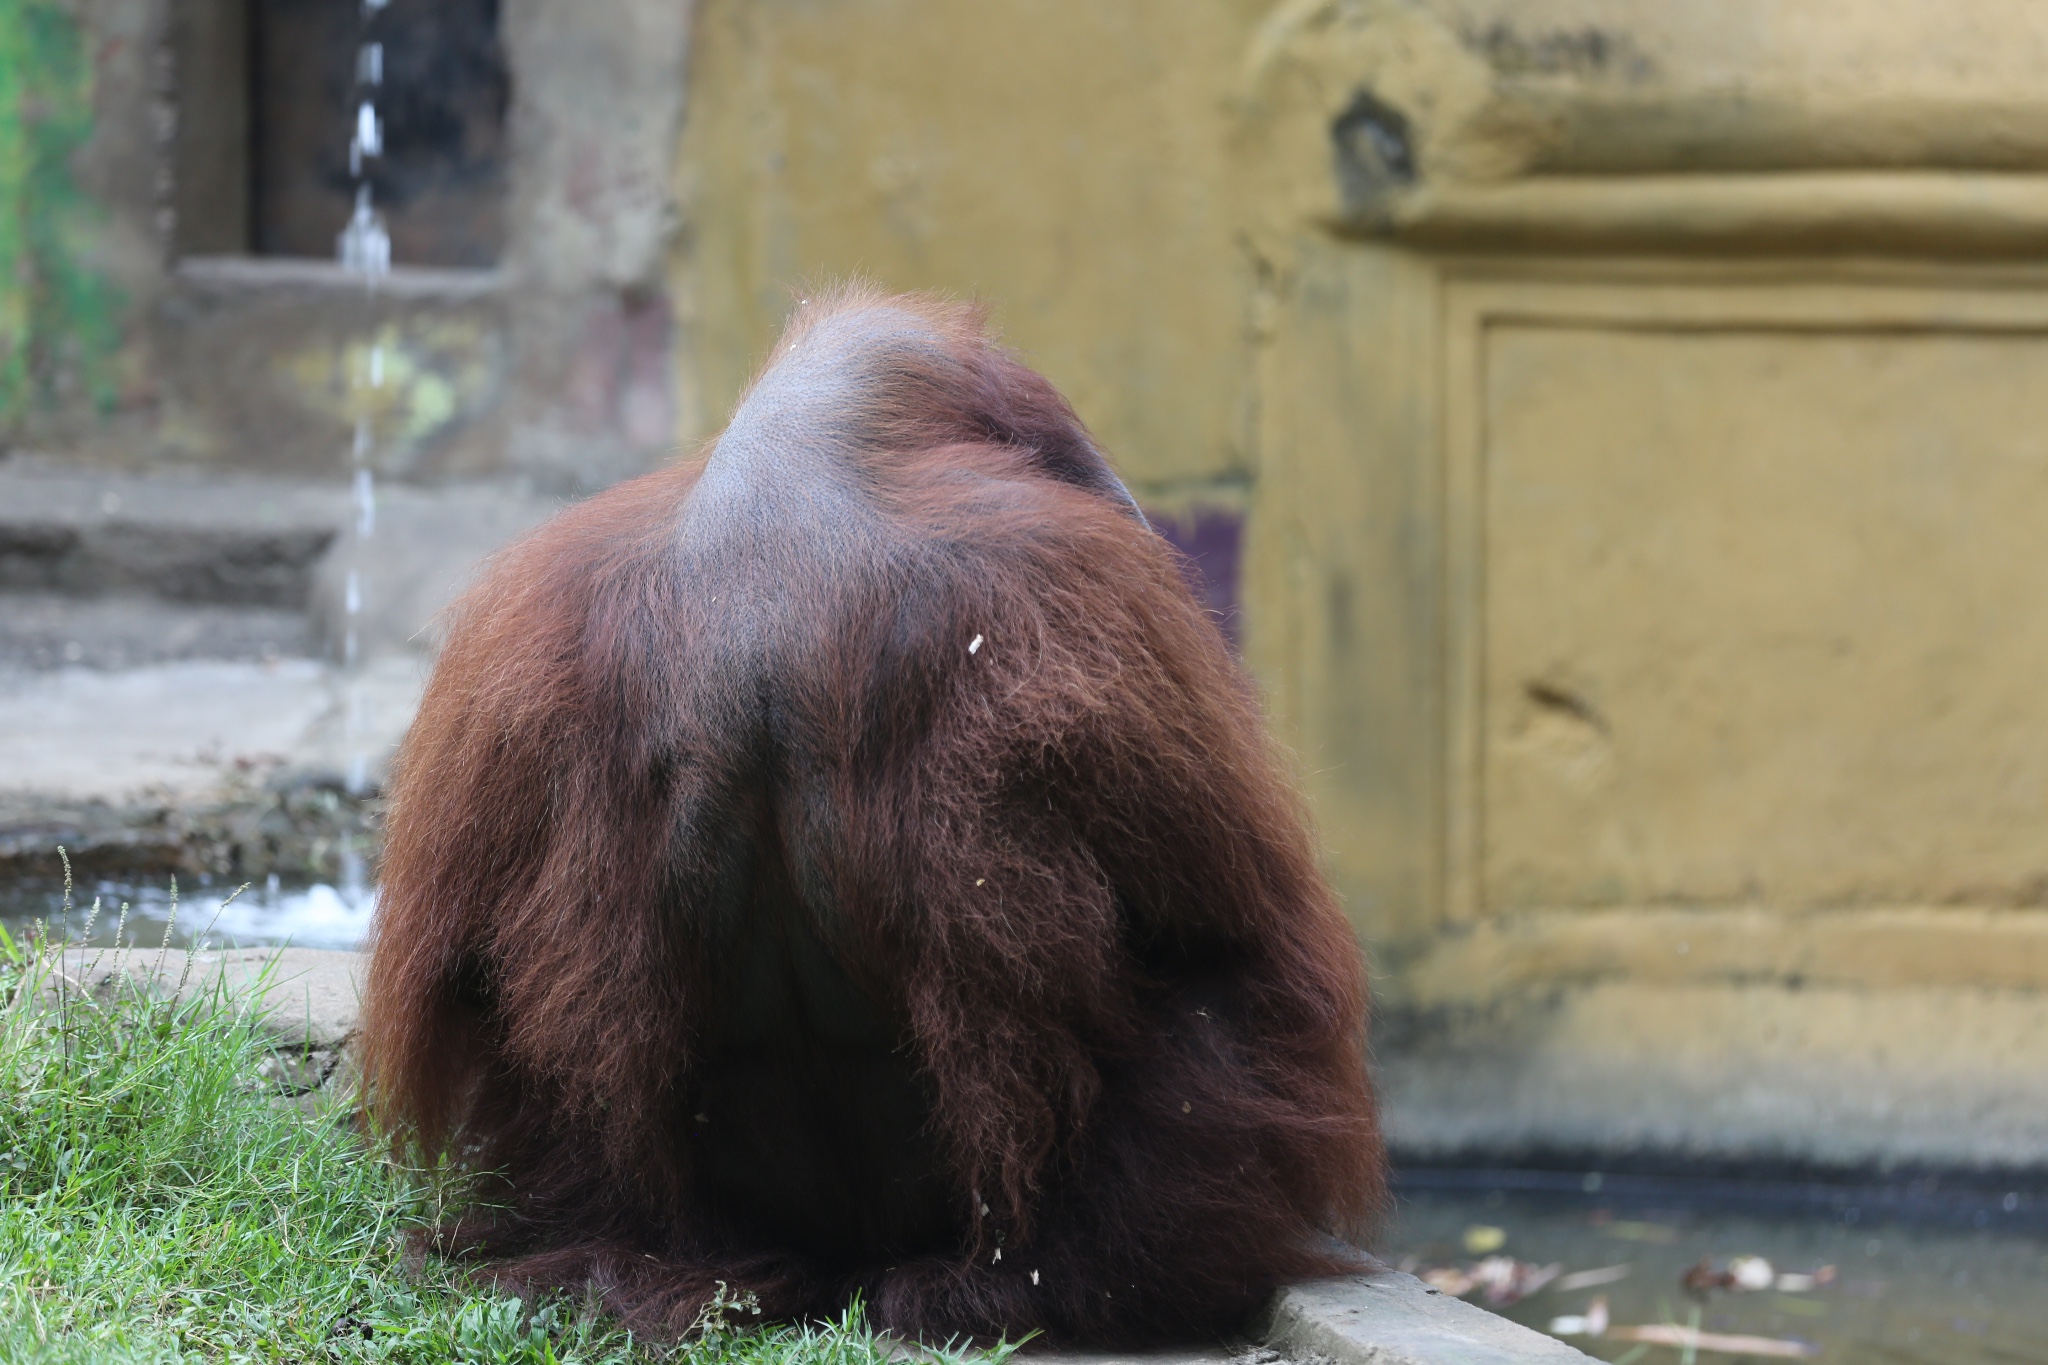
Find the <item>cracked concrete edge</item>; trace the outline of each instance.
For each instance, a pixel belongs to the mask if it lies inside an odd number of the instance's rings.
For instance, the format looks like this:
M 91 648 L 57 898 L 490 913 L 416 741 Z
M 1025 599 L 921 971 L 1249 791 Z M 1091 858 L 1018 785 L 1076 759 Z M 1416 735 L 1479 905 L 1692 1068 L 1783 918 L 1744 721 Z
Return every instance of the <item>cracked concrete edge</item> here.
M 354 1034 L 359 1012 L 363 955 L 351 951 L 295 948 L 262 948 L 200 951 L 189 954 L 181 950 L 76 948 L 65 950 L 57 967 L 63 978 L 45 983 L 46 995 L 63 987 L 101 998 L 124 981 L 151 991 L 191 994 L 222 987 L 230 999 L 238 999 L 260 982 L 262 991 L 259 1003 L 267 1031 L 282 1048 L 330 1052 L 345 1047 Z
M 1293 1285 L 1279 1292 L 1259 1335 L 1266 1344 L 1295 1359 L 1326 1358 L 1340 1365 L 1507 1365 L 1511 1362 L 1582 1362 L 1592 1359 L 1568 1344 L 1431 1288 L 1416 1278 L 1383 1266 L 1365 1275 Z

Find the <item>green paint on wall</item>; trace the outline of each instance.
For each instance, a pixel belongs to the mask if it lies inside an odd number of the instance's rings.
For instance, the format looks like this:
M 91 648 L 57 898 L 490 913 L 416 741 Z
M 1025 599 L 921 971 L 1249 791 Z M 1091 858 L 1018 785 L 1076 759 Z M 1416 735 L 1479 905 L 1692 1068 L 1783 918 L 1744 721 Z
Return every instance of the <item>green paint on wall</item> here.
M 113 402 L 110 358 L 119 338 L 119 295 L 87 262 L 82 247 L 95 222 L 94 208 L 74 183 L 70 162 L 92 131 L 92 70 L 76 21 L 54 0 L 0 0 L 0 428 L 14 428 L 31 408 L 75 393 L 104 408 Z

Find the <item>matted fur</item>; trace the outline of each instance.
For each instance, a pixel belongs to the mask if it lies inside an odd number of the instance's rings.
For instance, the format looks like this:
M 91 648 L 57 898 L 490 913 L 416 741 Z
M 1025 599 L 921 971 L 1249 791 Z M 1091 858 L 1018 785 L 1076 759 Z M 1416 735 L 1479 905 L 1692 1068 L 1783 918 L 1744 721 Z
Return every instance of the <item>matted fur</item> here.
M 1177 552 L 1149 531 L 1063 399 L 988 339 L 978 311 L 932 300 L 845 291 L 805 304 L 709 455 L 621 485 L 568 510 L 500 556 L 455 610 L 448 642 L 396 768 L 361 1043 L 376 1107 L 392 1130 L 495 1174 L 484 1213 L 443 1229 L 442 1241 L 517 1286 L 594 1288 L 643 1330 L 687 1327 L 719 1281 L 780 1317 L 829 1313 L 860 1293 L 878 1325 L 928 1337 L 1046 1332 L 1056 1340 L 1125 1344 L 1230 1331 L 1283 1280 L 1334 1273 L 1383 1200 L 1382 1153 L 1365 1069 L 1362 964 L 1245 679 L 1183 579 Z

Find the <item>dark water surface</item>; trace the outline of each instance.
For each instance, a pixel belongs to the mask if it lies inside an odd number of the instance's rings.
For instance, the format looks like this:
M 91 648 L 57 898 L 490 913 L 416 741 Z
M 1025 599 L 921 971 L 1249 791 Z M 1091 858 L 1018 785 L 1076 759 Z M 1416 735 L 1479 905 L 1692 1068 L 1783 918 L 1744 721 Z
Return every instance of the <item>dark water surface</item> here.
M 1550 1284 L 1516 1303 L 1489 1304 L 1483 1288 L 1465 1297 L 1541 1331 L 1560 1318 L 1585 1318 L 1595 1299 L 1604 1297 L 1612 1326 L 1694 1325 L 1703 1332 L 1764 1337 L 1807 1349 L 1810 1359 L 1840 1362 L 1926 1362 L 1930 1365 L 2008 1365 L 2048 1361 L 2048 1191 L 2021 1179 L 1919 1177 L 1855 1185 L 1783 1180 L 1630 1177 L 1587 1173 L 1424 1170 L 1403 1171 L 1396 1217 L 1379 1247 L 1382 1257 L 1421 1274 L 1446 1267 L 1468 1272 L 1497 1233 L 1506 1234 L 1493 1255 L 1561 1271 Z M 1681 1279 L 1704 1259 L 1709 1273 L 1725 1272 L 1734 1257 L 1761 1257 L 1770 1264 L 1770 1289 L 1687 1291 Z M 1565 1339 L 1599 1359 L 1657 1365 L 1686 1358 L 1680 1347 L 1574 1333 Z M 1605 1284 L 1561 1290 L 1559 1279 L 1603 1271 L 1615 1277 Z M 1773 1359 L 1762 1354 L 1699 1350 L 1700 1362 Z M 1822 1281 L 1805 1289 L 1799 1275 Z

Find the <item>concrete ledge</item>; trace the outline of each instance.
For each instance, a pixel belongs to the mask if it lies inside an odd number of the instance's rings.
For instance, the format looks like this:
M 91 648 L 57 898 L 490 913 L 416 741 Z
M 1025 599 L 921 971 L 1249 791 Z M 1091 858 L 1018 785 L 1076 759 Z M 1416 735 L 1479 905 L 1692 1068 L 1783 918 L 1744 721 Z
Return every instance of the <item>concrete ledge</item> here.
M 371 291 L 363 275 L 334 261 L 307 259 L 229 255 L 184 257 L 175 266 L 176 279 L 187 285 L 218 291 L 278 290 L 283 289 L 361 294 Z M 375 291 L 396 297 L 464 300 L 494 296 L 503 290 L 505 274 L 499 270 L 397 265 L 375 282 Z
M 260 983 L 264 990 L 261 999 L 271 1033 L 283 1047 L 327 1052 L 344 1047 L 356 1031 L 364 957 L 354 952 L 293 948 L 264 948 L 196 952 L 188 956 L 184 951 L 67 949 L 58 965 L 62 988 L 79 990 L 99 999 L 123 983 L 161 994 L 182 989 L 187 996 L 222 985 L 237 999 Z M 45 989 L 53 993 L 61 984 L 53 980 Z
M 1744 174 L 1539 176 L 1498 184 L 1422 188 L 1369 208 L 1339 230 L 1366 236 L 1390 236 L 1420 245 L 1461 249 L 1807 251 L 1852 249 L 1907 251 L 1925 254 L 2035 256 L 2048 241 L 2048 175 L 1917 171 L 1833 170 Z
M 1296 1285 L 1281 1291 L 1261 1335 L 1268 1344 L 1294 1358 L 1328 1358 L 1342 1365 L 1505 1365 L 1509 1362 L 1565 1362 L 1591 1359 L 1569 1345 L 1430 1288 L 1413 1276 L 1383 1267 L 1370 1275 Z

